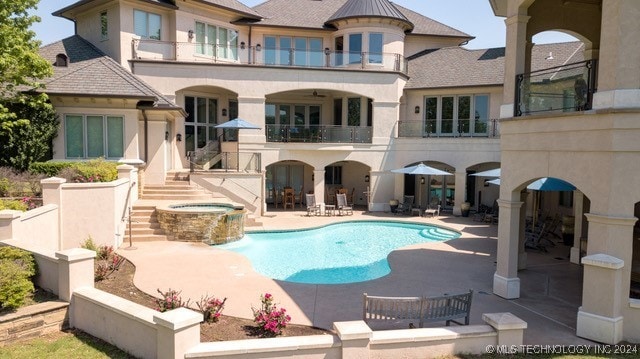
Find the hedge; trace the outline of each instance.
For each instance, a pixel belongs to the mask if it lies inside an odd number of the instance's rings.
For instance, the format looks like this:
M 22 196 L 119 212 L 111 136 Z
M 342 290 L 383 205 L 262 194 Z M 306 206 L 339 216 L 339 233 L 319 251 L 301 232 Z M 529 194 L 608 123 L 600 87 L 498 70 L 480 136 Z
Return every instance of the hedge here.
M 26 299 L 33 295 L 34 290 L 34 286 L 31 278 L 35 276 L 37 271 L 36 263 L 31 253 L 17 248 L 5 246 L 7 247 L 0 247 L 0 308 L 17 308 L 21 306 L 25 303 Z
M 67 179 L 74 182 L 108 182 L 116 180 L 119 177 L 116 168 L 118 164 L 114 162 L 110 162 L 100 159 L 82 162 L 56 161 L 40 162 L 32 163 L 29 170 L 33 173 L 38 173 L 43 174 L 49 177 L 60 176 L 62 173 L 73 178 Z

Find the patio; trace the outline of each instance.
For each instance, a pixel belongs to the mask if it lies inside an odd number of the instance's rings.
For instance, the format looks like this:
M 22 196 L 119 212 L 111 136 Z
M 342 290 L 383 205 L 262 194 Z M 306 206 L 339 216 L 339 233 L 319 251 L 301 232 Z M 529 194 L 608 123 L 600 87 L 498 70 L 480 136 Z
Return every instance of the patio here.
M 183 297 L 197 300 L 205 294 L 228 298 L 224 314 L 251 318 L 251 308 L 259 305 L 260 294 L 268 292 L 274 295 L 278 305 L 286 308 L 294 323 L 330 329 L 334 321 L 360 320 L 362 313 L 362 293 L 386 296 L 436 296 L 445 293 L 461 293 L 473 288 L 474 292 L 470 324 L 482 324 L 482 313 L 511 312 L 528 323 L 524 340 L 525 344 L 587 344 L 591 342 L 575 336 L 576 317 L 582 294 L 582 268 L 568 262 L 569 248 L 559 244 L 546 253 L 528 251 L 528 268 L 518 274 L 521 280 L 521 299 L 506 300 L 492 294 L 492 281 L 495 270 L 497 225 L 474 222 L 470 218 L 441 216 L 437 218 L 425 218 L 414 216 L 395 216 L 389 213 L 366 213 L 356 210 L 353 216 L 333 217 L 306 217 L 306 210 L 270 212 L 270 217 L 263 218 L 263 227 L 252 227 L 247 230 L 292 229 L 319 226 L 342 221 L 379 219 L 431 223 L 462 231 L 461 238 L 441 243 L 426 243 L 410 246 L 393 252 L 388 256 L 392 271 L 390 275 L 371 281 L 341 285 L 319 285 L 297 284 L 273 280 L 254 272 L 249 261 L 238 254 L 199 244 L 176 242 L 148 242 L 134 243 L 136 250 L 120 250 L 136 267 L 135 284 L 143 291 L 154 295 L 157 288 L 182 290 Z

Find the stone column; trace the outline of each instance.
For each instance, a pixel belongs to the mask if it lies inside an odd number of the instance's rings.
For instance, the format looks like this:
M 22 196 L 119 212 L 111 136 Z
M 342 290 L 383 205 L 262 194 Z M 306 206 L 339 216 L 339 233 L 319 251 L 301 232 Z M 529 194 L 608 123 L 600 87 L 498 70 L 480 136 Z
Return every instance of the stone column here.
M 518 249 L 518 270 L 526 269 L 527 265 L 527 254 L 525 248 L 526 236 L 525 238 L 526 216 L 526 210 L 520 210 L 520 217 L 518 235 L 519 240 Z M 526 200 L 528 194 L 526 190 L 523 190 L 520 194 L 520 199 L 523 204 Z
M 397 188 L 403 188 L 397 186 L 395 179 L 396 179 L 396 174 L 385 171 L 370 171 L 370 194 L 371 198 L 370 209 L 372 211 L 389 211 L 389 200 L 396 198 L 397 200 Z M 400 191 L 400 199 L 402 198 L 402 194 Z
M 58 298 L 67 302 L 71 302 L 73 293 L 77 289 L 83 287 L 94 288 L 94 260 L 96 253 L 90 250 L 79 248 L 76 248 L 57 252 L 56 251 L 55 256 L 58 260 Z M 75 327 L 73 313 L 70 309 L 69 314 L 70 315 L 69 322 L 71 327 Z
M 623 320 L 621 304 L 623 294 L 628 293 L 628 286 L 623 288 L 622 270 L 625 262 L 615 257 L 604 254 L 596 254 L 582 257 L 584 267 L 584 279 L 582 303 L 578 313 L 576 335 L 599 342 L 609 344 L 615 344 L 623 340 Z
M 514 113 L 514 107 L 515 81 L 516 75 L 524 73 L 526 66 L 526 56 L 527 36 L 526 38 L 527 24 L 530 18 L 526 15 L 515 12 L 505 20 L 506 28 L 506 39 L 505 66 L 504 77 L 505 81 L 503 89 L 503 99 L 500 111 L 500 118 L 506 118 L 513 117 Z
M 317 204 L 324 203 L 325 201 L 325 169 L 318 170 L 314 169 L 313 172 L 314 180 L 313 178 L 314 186 L 314 194 Z
M 58 240 L 57 239 L 58 250 L 63 248 L 63 216 L 62 206 L 61 208 L 63 192 L 62 191 L 62 185 L 66 183 L 66 179 L 53 177 L 41 180 L 43 200 L 43 205 L 52 204 L 56 205 L 58 208 L 58 234 L 57 232 Z
M 517 275 L 518 266 L 520 213 L 523 202 L 519 201 L 510 201 L 499 199 L 498 202 L 500 214 L 500 218 L 498 232 L 497 259 L 497 267 L 493 283 L 493 293 L 507 299 L 512 299 L 519 298 L 520 288 L 520 281 Z
M 365 322 L 360 320 L 361 321 L 339 322 L 333 322 L 334 329 L 342 342 L 342 358 L 359 359 L 369 359 L 369 343 L 372 336 L 372 330 Z
M 200 343 L 200 323 L 203 319 L 203 315 L 199 313 L 186 308 L 179 308 L 165 312 L 156 314 L 152 318 L 156 325 L 157 331 L 157 359 L 180 359 L 184 358 L 187 351 Z
M 238 144 L 245 144 L 249 143 L 258 144 L 262 144 L 266 143 L 265 112 L 265 97 L 248 97 L 238 96 L 238 113 L 239 117 L 261 128 L 261 130 L 253 130 L 249 129 L 243 130 L 239 130 L 238 137 Z
M 453 215 L 458 216 L 462 214 L 461 209 L 461 204 L 466 202 L 466 188 L 467 174 L 465 170 L 460 171 L 455 171 L 455 195 L 453 211 Z
M 19 225 L 19 221 L 15 220 L 20 218 L 23 212 L 15 210 L 0 210 L 0 241 L 3 240 L 12 239 L 16 230 L 13 225 Z
M 373 113 L 372 144 L 387 145 L 389 144 L 390 138 L 397 138 L 397 128 L 396 124 L 398 120 L 400 111 L 400 102 L 390 102 L 374 101 L 372 105 Z

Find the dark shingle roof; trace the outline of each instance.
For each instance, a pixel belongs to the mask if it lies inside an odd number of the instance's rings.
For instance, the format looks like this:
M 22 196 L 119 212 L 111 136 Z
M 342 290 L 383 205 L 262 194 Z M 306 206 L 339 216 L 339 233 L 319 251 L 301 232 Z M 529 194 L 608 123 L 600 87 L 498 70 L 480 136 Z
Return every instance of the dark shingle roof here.
M 505 48 L 470 50 L 459 47 L 445 48 L 425 51 L 409 58 L 409 73 L 410 79 L 404 89 L 439 88 L 479 86 L 501 86 L 504 82 L 504 64 Z M 534 46 L 532 50 L 532 71 L 583 61 L 583 44 L 579 42 L 570 42 Z M 551 51 L 553 59 L 546 59 Z
M 256 23 L 257 25 L 300 28 L 317 29 L 327 29 L 326 23 L 348 0 L 269 0 L 252 8 L 265 18 L 261 21 Z M 392 3 L 391 5 L 405 18 L 414 25 L 411 34 L 443 36 L 457 36 L 468 39 L 472 39 L 474 37 L 442 24 L 418 13 Z
M 409 20 L 392 4 L 387 0 L 347 0 L 332 16 L 327 19 L 327 23 L 331 23 L 339 20 L 351 18 L 364 17 L 389 18 L 399 20 L 406 23 L 411 29 L 413 26 Z
M 96 0 L 81 0 L 63 8 L 52 13 L 52 15 L 57 16 L 65 17 L 64 14 L 75 9 L 91 3 Z M 174 9 L 178 9 L 175 5 L 175 1 L 171 0 L 141 0 L 145 2 Z
M 212 5 L 238 13 L 248 18 L 255 19 L 260 19 L 263 17 L 253 9 L 249 7 L 237 0 L 196 0 L 203 3 Z
M 173 109 L 180 108 L 150 86 L 125 69 L 119 64 L 88 42 L 79 36 L 75 35 L 41 48 L 39 52 L 42 57 L 54 64 L 58 55 L 63 54 L 68 57 L 68 66 L 53 66 L 54 75 L 44 81 L 46 87 L 44 91 L 49 94 L 126 98 L 132 98 L 155 101 L 155 107 Z

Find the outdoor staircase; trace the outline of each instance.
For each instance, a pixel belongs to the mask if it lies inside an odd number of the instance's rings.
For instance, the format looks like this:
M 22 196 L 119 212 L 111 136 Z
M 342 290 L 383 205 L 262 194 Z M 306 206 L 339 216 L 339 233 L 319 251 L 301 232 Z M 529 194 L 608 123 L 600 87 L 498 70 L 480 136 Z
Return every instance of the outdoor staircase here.
M 133 243 L 149 241 L 166 241 L 167 238 L 157 219 L 156 206 L 162 202 L 167 201 L 178 202 L 182 201 L 205 200 L 210 200 L 213 202 L 228 202 L 227 198 L 193 186 L 189 182 L 189 173 L 183 172 L 167 173 L 164 185 L 145 185 L 141 192 L 140 201 L 132 206 L 131 221 L 131 233 L 129 233 L 129 226 L 128 222 L 125 234 L 124 243 L 128 243 L 130 237 Z M 245 219 L 245 226 L 252 226 L 261 225 L 254 216 L 250 215 Z

